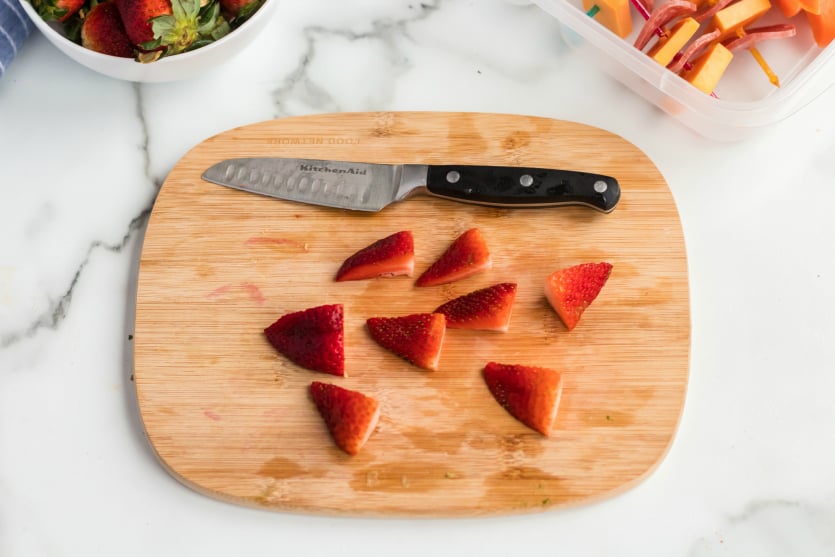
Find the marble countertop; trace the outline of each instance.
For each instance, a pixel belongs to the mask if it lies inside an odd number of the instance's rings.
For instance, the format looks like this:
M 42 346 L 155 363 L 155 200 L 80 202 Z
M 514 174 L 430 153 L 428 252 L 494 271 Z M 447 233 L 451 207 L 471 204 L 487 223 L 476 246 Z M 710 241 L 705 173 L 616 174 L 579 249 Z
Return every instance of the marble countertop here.
M 800 112 L 744 141 L 721 144 L 698 135 L 570 52 L 560 40 L 556 22 L 536 7 L 498 0 L 366 1 L 282 0 L 268 31 L 232 62 L 191 81 L 149 85 L 110 80 L 73 63 L 35 32 L 0 81 L 0 555 L 6 557 L 120 555 L 508 555 L 534 549 L 555 555 L 669 557 L 819 557 L 835 555 L 835 263 L 831 242 L 835 229 L 828 207 L 835 205 L 835 91 L 828 90 Z M 614 498 L 577 508 L 510 517 L 440 520 L 333 518 L 261 511 L 212 500 L 181 485 L 158 464 L 143 435 L 133 388 L 130 340 L 137 265 L 145 226 L 157 192 L 170 169 L 195 144 L 226 129 L 268 119 L 312 113 L 380 110 L 439 110 L 517 113 L 577 121 L 604 128 L 633 142 L 653 160 L 667 180 L 680 211 L 689 262 L 692 311 L 691 379 L 679 432 L 666 459 L 645 482 Z

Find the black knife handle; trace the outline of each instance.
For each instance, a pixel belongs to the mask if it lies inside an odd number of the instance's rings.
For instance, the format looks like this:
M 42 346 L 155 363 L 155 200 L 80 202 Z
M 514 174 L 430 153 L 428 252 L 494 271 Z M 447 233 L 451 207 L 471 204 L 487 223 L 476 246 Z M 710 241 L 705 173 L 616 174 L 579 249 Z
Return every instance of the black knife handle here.
M 477 204 L 513 207 L 534 207 L 583 204 L 603 212 L 609 212 L 614 209 L 620 198 L 620 188 L 617 180 L 609 176 L 573 171 L 536 168 L 451 165 L 439 165 L 428 167 L 427 190 L 434 195 Z

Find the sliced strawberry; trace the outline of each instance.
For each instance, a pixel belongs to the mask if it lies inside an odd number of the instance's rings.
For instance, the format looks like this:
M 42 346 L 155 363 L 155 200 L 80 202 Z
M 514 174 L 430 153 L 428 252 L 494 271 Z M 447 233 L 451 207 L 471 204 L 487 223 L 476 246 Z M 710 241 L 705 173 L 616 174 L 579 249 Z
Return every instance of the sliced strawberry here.
M 585 263 L 559 270 L 548 276 L 545 286 L 545 292 L 547 299 L 567 328 L 571 330 L 576 326 L 586 308 L 595 300 L 611 273 L 612 265 L 606 262 L 599 263 Z
M 340 303 L 315 307 L 284 315 L 264 330 L 267 339 L 275 349 L 297 364 L 308 369 L 340 376 L 344 376 L 344 354 L 343 307 Z
M 477 290 L 444 303 L 436 309 L 434 313 L 440 313 L 446 315 L 446 326 L 450 328 L 468 329 L 491 330 L 507 332 L 517 289 L 516 283 L 500 283 L 489 287 Z
M 498 403 L 520 422 L 546 436 L 550 435 L 556 418 L 562 389 L 562 378 L 559 371 L 542 367 L 519 365 L 512 365 L 489 362 L 483 370 L 483 377 L 488 388 Z
M 129 58 L 134 57 L 134 48 L 126 32 L 117 7 L 114 2 L 103 2 L 96 5 L 89 11 L 82 24 L 80 33 L 82 46 L 94 51 L 113 56 Z
M 436 313 L 422 313 L 398 317 L 374 317 L 367 319 L 367 327 L 373 339 L 381 346 L 421 368 L 433 371 L 437 369 L 439 359 L 445 333 L 445 315 Z
M 338 270 L 335 280 L 340 281 L 362 280 L 382 276 L 412 275 L 414 268 L 414 243 L 411 231 L 401 231 L 377 241 L 358 251 L 346 259 Z
M 431 286 L 443 284 L 463 279 L 479 272 L 489 269 L 492 265 L 490 254 L 485 240 L 478 228 L 473 228 L 460 235 L 447 249 L 416 281 L 416 286 Z
M 377 424 L 380 416 L 380 408 L 377 400 L 362 393 L 331 384 L 313 381 L 309 388 L 310 394 L 332 437 L 337 446 L 350 455 L 356 455 L 367 441 Z

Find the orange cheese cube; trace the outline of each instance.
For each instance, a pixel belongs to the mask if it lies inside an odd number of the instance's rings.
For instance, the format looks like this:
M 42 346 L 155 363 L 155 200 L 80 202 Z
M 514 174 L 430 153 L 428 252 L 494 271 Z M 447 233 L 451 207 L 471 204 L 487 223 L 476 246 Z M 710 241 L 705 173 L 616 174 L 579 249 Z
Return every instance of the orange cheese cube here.
M 720 30 L 722 37 L 727 37 L 737 29 L 742 28 L 751 22 L 757 19 L 767 12 L 771 7 L 770 0 L 740 0 L 729 5 L 715 14 L 713 21 L 713 27 Z
M 691 17 L 688 17 L 675 24 L 673 28 L 669 31 L 667 37 L 659 40 L 647 54 L 662 66 L 666 66 L 672 61 L 675 56 L 696 32 L 699 28 L 699 23 Z
M 693 64 L 691 69 L 682 74 L 682 77 L 702 91 L 708 94 L 712 93 L 715 87 L 733 58 L 733 53 L 720 43 L 716 42 L 709 47 L 706 52 L 699 57 Z
M 632 23 L 629 0 L 583 0 L 583 6 L 585 11 L 590 11 L 594 5 L 598 6 L 599 10 L 593 18 L 623 39 L 632 32 Z
M 817 45 L 822 48 L 830 44 L 835 36 L 835 0 L 828 0 L 823 6 L 820 14 L 814 14 L 806 11 L 806 14 L 814 39 Z

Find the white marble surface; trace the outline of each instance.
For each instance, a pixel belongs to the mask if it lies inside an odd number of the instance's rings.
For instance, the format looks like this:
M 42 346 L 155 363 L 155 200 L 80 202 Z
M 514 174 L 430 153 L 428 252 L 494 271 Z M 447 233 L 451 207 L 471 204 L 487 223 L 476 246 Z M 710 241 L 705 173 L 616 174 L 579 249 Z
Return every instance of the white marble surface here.
M 700 137 L 603 74 L 577 60 L 560 42 L 555 22 L 536 8 L 495 0 L 354 0 L 342 2 L 283 0 L 267 32 L 232 63 L 189 82 L 144 86 L 110 80 L 74 64 L 35 33 L 0 83 L 0 556 L 410 555 L 516 555 L 532 549 L 543 555 L 667 557 L 821 557 L 835 555 L 835 261 L 833 255 L 835 188 L 835 91 L 828 91 L 795 116 L 742 143 L 720 144 Z M 131 333 L 135 275 L 145 222 L 160 184 L 178 159 L 205 137 L 235 126 L 283 116 L 325 112 L 405 109 L 487 111 L 528 114 L 580 121 L 618 133 L 645 151 L 666 177 L 680 210 L 688 250 L 692 300 L 691 382 L 679 433 L 667 458 L 650 478 L 622 496 L 580 508 L 504 518 L 443 520 L 338 519 L 261 511 L 214 501 L 184 488 L 158 465 L 142 435 L 131 380 Z

